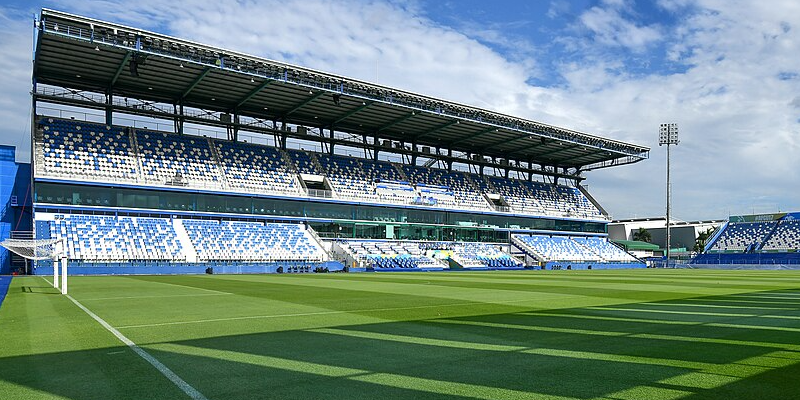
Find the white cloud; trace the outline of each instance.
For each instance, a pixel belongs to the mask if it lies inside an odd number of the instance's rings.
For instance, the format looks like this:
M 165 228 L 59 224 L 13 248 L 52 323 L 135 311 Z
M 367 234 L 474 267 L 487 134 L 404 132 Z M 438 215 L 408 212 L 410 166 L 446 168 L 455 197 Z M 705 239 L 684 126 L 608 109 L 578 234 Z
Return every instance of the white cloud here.
M 617 46 L 629 49 L 635 52 L 643 52 L 652 44 L 662 39 L 660 28 L 656 26 L 638 25 L 632 20 L 625 17 L 625 12 L 631 8 L 626 0 L 605 0 L 603 6 L 594 6 L 579 16 L 579 20 L 583 27 L 587 29 L 592 33 L 593 43 L 608 46 Z
M 30 110 L 31 102 L 28 93 L 31 88 L 31 65 L 32 43 L 31 35 L 33 20 L 28 16 L 11 10 L 0 8 L 0 26 L 4 27 L 4 34 L 0 36 L 0 51 L 3 55 L 0 59 L 0 88 L 0 121 L 3 121 L 0 130 L 0 143 L 17 147 L 17 161 L 28 162 L 30 158 Z
M 563 80 L 549 88 L 526 84 L 535 72 L 523 57 L 503 55 L 472 38 L 495 44 L 512 44 L 515 38 L 503 37 L 497 29 L 480 35 L 438 25 L 426 17 L 418 4 L 351 1 L 243 1 L 234 3 L 197 0 L 185 3 L 144 0 L 136 2 L 94 1 L 59 3 L 66 10 L 173 34 L 177 36 L 339 74 L 409 90 L 653 147 L 651 159 L 634 165 L 587 173 L 591 191 L 615 217 L 663 215 L 665 154 L 656 142 L 658 125 L 663 122 L 679 122 L 683 142 L 673 149 L 673 214 L 682 219 L 702 219 L 778 208 L 800 210 L 800 175 L 800 95 L 796 54 L 800 54 L 800 3 L 789 1 L 752 2 L 661 0 L 657 5 L 680 16 L 675 26 L 639 24 L 627 1 L 605 1 L 574 16 L 573 27 L 578 26 L 584 31 L 564 30 L 571 35 L 554 44 L 574 50 L 577 57 L 548 64 Z M 13 88 L 1 115 L 27 137 L 29 39 L 23 26 L 17 38 L 0 37 L 0 48 L 8 55 L 3 68 L 16 77 L 1 76 L 3 86 Z M 630 73 L 626 51 L 643 55 L 657 45 L 665 47 L 668 61 L 686 67 L 676 73 Z M 566 18 L 571 11 L 569 3 L 552 2 L 551 17 Z M 21 22 L 4 19 L 4 23 L 25 25 Z

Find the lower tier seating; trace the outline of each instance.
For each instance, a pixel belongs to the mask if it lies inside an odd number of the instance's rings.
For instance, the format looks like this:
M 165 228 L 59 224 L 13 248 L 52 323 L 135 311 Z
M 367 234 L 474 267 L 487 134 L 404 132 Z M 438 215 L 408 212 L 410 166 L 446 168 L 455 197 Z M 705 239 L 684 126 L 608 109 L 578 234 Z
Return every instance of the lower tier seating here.
M 227 261 L 244 262 L 300 261 L 305 262 L 316 262 L 325 260 L 325 252 L 311 235 L 310 231 L 300 224 L 195 220 L 174 220 L 167 218 L 57 214 L 49 224 L 50 238 L 64 239 L 68 258 L 75 261 L 98 262 L 156 261 L 185 262 L 191 257 L 191 262 Z
M 761 250 L 772 251 L 783 251 L 796 250 L 800 249 L 800 220 L 781 220 L 774 231 L 765 242 Z
M 422 242 L 400 241 L 368 241 L 354 240 L 341 243 L 343 247 L 358 259 L 365 262 L 369 266 L 377 269 L 416 268 L 443 268 L 446 260 L 438 260 L 437 258 L 451 258 L 466 268 L 480 267 L 485 268 L 518 268 L 523 266 L 519 260 L 502 251 L 498 245 L 483 243 L 455 242 Z
M 592 237 L 577 237 L 542 235 L 516 235 L 515 238 L 521 241 L 531 249 L 544 261 L 601 262 L 636 262 L 635 258 L 623 250 L 610 243 L 606 238 Z
M 754 249 L 759 246 L 776 227 L 777 222 L 772 221 L 766 222 L 753 222 L 729 223 L 722 233 L 718 237 L 709 250 L 714 251 L 718 251 L 743 252 L 749 249 Z
M 281 261 L 288 260 L 319 261 L 323 260 L 323 251 L 309 236 L 303 225 L 291 224 L 197 220 L 184 220 L 183 224 L 196 251 L 198 261 Z
M 519 268 L 523 266 L 523 263 L 502 250 L 496 245 L 481 243 L 465 243 L 459 244 L 453 247 L 454 254 L 458 257 L 458 261 L 464 266 L 477 267 L 483 267 L 495 269 L 510 268 Z
M 746 253 L 769 252 L 786 252 L 800 250 L 800 221 L 793 216 L 775 221 L 743 222 L 730 222 L 723 226 L 722 230 L 708 249 L 709 253 Z
M 125 217 L 82 215 L 57 215 L 55 221 L 50 225 L 52 238 L 60 238 L 65 240 L 67 258 L 74 260 L 97 261 L 180 261 L 184 259 L 181 246 L 171 221 L 159 218 Z
M 417 243 L 411 242 L 369 241 L 347 241 L 342 243 L 343 247 L 362 261 L 368 266 L 377 269 L 395 269 L 400 268 L 404 269 L 419 268 L 442 268 L 443 264 L 436 260 L 425 255 Z

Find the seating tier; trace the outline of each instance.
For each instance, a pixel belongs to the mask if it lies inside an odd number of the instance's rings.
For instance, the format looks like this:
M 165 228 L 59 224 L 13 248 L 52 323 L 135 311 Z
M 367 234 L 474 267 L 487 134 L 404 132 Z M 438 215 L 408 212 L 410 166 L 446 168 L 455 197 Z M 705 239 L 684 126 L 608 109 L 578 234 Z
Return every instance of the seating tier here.
M 208 220 L 184 220 L 183 224 L 196 251 L 198 261 L 246 261 L 250 262 L 267 261 L 322 261 L 324 252 L 310 237 L 303 225 L 274 223 L 218 221 Z
M 46 118 L 39 121 L 42 132 L 42 148 L 44 163 L 43 167 L 45 174 L 70 177 L 77 179 L 108 181 L 124 181 L 135 182 L 138 176 L 138 169 L 135 156 L 131 152 L 130 139 L 124 128 L 71 120 Z
M 88 261 L 180 261 L 184 259 L 181 246 L 171 221 L 160 218 L 99 216 L 92 215 L 57 215 L 51 226 L 51 237 L 65 239 L 66 254 L 69 259 Z

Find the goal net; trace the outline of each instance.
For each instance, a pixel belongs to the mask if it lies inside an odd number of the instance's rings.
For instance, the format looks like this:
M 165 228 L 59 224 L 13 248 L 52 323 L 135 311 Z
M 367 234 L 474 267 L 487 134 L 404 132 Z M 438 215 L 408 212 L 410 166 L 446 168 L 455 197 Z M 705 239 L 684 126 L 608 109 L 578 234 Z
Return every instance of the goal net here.
M 10 238 L 0 243 L 1 246 L 18 255 L 26 259 L 35 261 L 44 260 L 57 260 L 62 254 L 59 244 L 63 239 L 26 239 Z

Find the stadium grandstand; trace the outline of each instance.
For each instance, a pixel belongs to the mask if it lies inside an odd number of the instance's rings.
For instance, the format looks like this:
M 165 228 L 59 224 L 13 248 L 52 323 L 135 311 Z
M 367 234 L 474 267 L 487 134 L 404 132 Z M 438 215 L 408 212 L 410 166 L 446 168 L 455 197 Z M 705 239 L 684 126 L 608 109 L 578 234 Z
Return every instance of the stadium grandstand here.
M 44 8 L 36 29 L 32 92 L 34 108 L 32 126 L 33 221 L 36 239 L 62 239 L 72 274 L 199 273 L 210 270 L 227 273 L 304 272 L 324 270 L 377 271 L 426 271 L 456 269 L 560 269 L 637 268 L 645 265 L 607 240 L 609 216 L 582 184 L 588 171 L 634 163 L 649 158 L 648 148 L 494 112 L 85 17 Z M 53 263 L 39 260 L 35 273 L 50 274 Z
M 800 213 L 780 213 L 739 216 L 732 216 L 711 235 L 705 245 L 703 253 L 698 255 L 690 261 L 690 265 L 708 267 L 716 265 L 722 268 L 729 268 L 733 267 L 762 269 L 767 268 L 800 268 Z

